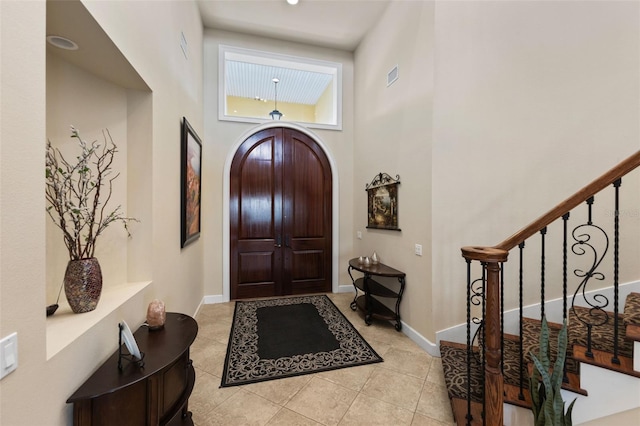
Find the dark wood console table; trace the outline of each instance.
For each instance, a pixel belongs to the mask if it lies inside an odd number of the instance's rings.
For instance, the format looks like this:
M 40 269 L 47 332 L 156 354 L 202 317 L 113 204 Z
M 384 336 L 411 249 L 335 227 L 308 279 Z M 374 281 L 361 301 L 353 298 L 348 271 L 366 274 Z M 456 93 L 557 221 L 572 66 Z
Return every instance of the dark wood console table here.
M 398 332 L 402 327 L 399 308 L 405 286 L 405 273 L 380 263 L 374 265 L 366 266 L 360 263 L 358 258 L 354 258 L 349 261 L 348 272 L 351 278 L 356 291 L 354 299 L 350 306 L 354 311 L 359 308 L 365 312 L 365 323 L 370 326 L 372 318 L 376 318 L 395 321 L 395 327 Z M 397 278 L 397 284 L 394 286 L 373 278 L 376 277 Z M 395 303 L 395 311 L 389 307 L 384 303 L 382 297 Z M 353 269 L 362 273 L 364 277 L 354 278 L 352 274 Z
M 189 316 L 177 313 L 167 313 L 165 325 L 161 330 L 149 330 L 146 326 L 142 326 L 133 334 L 140 350 L 144 355 L 144 366 L 139 368 L 136 363 L 124 361 L 122 372 L 118 368 L 118 350 L 96 371 L 66 402 L 73 403 L 73 425 L 107 426 L 118 425 L 194 425 L 188 410 L 188 400 L 195 382 L 195 372 L 189 354 L 189 349 L 197 334 L 198 326 L 195 320 Z M 114 331 L 112 338 L 117 338 L 117 330 Z

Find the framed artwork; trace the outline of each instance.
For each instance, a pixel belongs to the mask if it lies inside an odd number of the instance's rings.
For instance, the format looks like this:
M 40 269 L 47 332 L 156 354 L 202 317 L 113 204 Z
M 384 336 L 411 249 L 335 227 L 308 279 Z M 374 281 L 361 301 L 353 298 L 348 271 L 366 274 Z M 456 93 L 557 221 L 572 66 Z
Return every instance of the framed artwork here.
M 181 248 L 199 238 L 201 227 L 201 174 L 202 152 L 202 144 L 200 139 L 191 126 L 185 117 L 183 117 L 181 132 L 181 241 Z
M 368 219 L 367 228 L 393 230 L 400 231 L 398 224 L 398 185 L 400 184 L 399 175 L 396 175 L 395 179 L 385 173 L 379 173 L 374 178 L 366 187 L 368 203 Z

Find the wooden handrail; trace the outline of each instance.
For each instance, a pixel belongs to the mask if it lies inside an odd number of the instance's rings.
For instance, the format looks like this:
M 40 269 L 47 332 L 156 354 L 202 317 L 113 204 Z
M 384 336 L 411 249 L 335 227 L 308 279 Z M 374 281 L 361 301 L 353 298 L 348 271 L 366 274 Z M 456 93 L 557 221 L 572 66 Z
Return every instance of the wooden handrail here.
M 567 213 L 577 206 L 585 202 L 600 191 L 636 168 L 640 167 L 640 150 L 626 159 L 604 174 L 546 213 L 502 242 L 492 248 L 509 251 L 525 240 Z
M 485 384 L 484 388 L 485 396 L 485 424 L 492 426 L 501 426 L 503 422 L 502 396 L 503 392 L 503 377 L 500 366 L 502 357 L 500 339 L 501 335 L 500 322 L 500 263 L 507 261 L 509 251 L 556 220 L 564 215 L 625 175 L 640 166 L 640 151 L 638 151 L 555 207 L 496 246 L 490 247 L 469 246 L 462 248 L 462 256 L 469 261 L 475 260 L 482 262 L 486 275 L 486 303 L 484 320 L 485 326 L 485 361 L 484 372 Z
M 585 202 L 590 198 L 628 173 L 639 167 L 640 167 L 640 151 L 638 151 L 589 184 L 578 191 L 573 195 L 559 204 L 549 211 L 497 245 L 490 247 L 481 247 L 475 246 L 462 248 L 462 254 L 466 259 L 487 262 L 495 261 L 502 262 L 506 261 L 506 251 L 507 253 L 522 242 L 567 213 L 577 206 Z M 496 259 L 500 257 L 504 257 L 504 259 Z

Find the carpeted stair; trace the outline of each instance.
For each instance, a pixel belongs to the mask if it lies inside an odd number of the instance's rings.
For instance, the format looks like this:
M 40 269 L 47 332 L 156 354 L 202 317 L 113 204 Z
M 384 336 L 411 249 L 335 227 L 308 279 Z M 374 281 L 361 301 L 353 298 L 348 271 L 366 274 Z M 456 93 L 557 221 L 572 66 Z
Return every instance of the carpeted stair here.
M 626 327 L 625 332 L 628 339 L 640 342 L 640 293 L 630 293 L 626 299 L 624 312 L 625 314 L 624 322 Z
M 633 340 L 640 341 L 640 293 L 631 293 L 626 299 L 624 313 L 619 315 L 618 340 L 618 353 L 619 365 L 611 361 L 613 348 L 613 313 L 608 313 L 609 319 L 607 324 L 592 327 L 592 341 L 591 346 L 593 357 L 587 357 L 587 329 L 577 316 L 584 319 L 602 314 L 578 307 L 569 310 L 568 330 L 569 342 L 565 366 L 565 383 L 562 388 L 587 396 L 587 390 L 580 389 L 579 368 L 580 361 L 638 377 L 640 373 L 633 370 Z M 504 402 L 527 408 L 531 407 L 528 389 L 529 372 L 532 367 L 529 352 L 538 353 L 539 337 L 541 321 L 524 317 L 522 342 L 524 357 L 524 366 L 520 372 L 520 336 L 504 334 L 503 370 L 505 394 Z M 451 402 L 455 420 L 460 425 L 466 424 L 465 418 L 468 410 L 467 399 L 467 359 L 466 344 L 444 341 L 440 341 L 440 348 L 446 385 Z M 473 418 L 472 425 L 481 424 L 483 384 L 481 359 L 478 347 L 474 347 L 470 361 L 471 369 L 471 409 Z M 562 324 L 549 323 L 552 364 L 557 356 L 557 337 Z

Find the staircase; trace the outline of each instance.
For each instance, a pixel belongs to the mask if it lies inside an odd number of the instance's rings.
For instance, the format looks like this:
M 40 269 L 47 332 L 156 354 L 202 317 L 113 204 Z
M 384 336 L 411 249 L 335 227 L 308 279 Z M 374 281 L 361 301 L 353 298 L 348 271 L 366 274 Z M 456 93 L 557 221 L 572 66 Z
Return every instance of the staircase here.
M 457 425 L 520 425 L 533 424 L 529 391 L 529 375 L 533 368 L 529 353 L 537 354 L 541 320 L 544 315 L 549 321 L 552 364 L 557 356 L 557 335 L 564 321 L 568 325 L 568 342 L 564 373 L 563 396 L 567 406 L 573 399 L 578 399 L 573 414 L 575 424 L 640 406 L 640 282 L 620 286 L 619 269 L 630 263 L 637 265 L 638 259 L 623 258 L 627 262 L 621 265 L 620 246 L 629 247 L 629 241 L 621 245 L 620 190 L 622 179 L 640 166 L 640 150 L 633 155 L 523 229 L 496 246 L 488 247 L 464 247 L 461 252 L 467 263 L 467 342 L 439 341 L 446 384 Z M 611 223 L 594 213 L 595 197 L 613 200 Z M 540 298 L 534 309 L 522 306 L 526 289 L 526 294 L 539 290 Z M 532 241 L 539 259 L 533 272 L 525 248 Z M 505 313 L 505 299 L 514 300 L 513 293 L 505 297 L 505 292 L 516 292 L 519 306 Z M 548 270 L 562 271 L 562 283 L 547 283 Z M 561 259 L 552 259 L 546 248 L 551 243 L 561 246 Z M 545 296 L 552 286 L 557 292 L 558 285 L 562 286 L 562 298 L 550 301 Z M 506 264 L 511 251 L 518 257 L 519 265 Z M 570 216 L 583 204 L 587 211 L 576 211 L 577 221 L 569 221 Z M 599 196 L 609 186 L 613 186 L 613 195 Z M 610 289 L 602 288 L 600 281 L 609 282 Z M 551 251 L 557 258 L 557 250 L 555 246 Z M 569 288 L 577 281 L 577 288 Z
M 591 342 L 593 358 L 586 355 L 587 349 L 587 334 L 574 314 L 570 310 L 568 327 L 569 347 L 567 353 L 564 389 L 578 395 L 589 396 L 588 390 L 580 387 L 580 364 L 584 363 L 631 376 L 640 378 L 640 367 L 633 368 L 634 342 L 638 342 L 638 355 L 640 355 L 640 293 L 631 293 L 627 296 L 624 312 L 620 317 L 618 338 L 620 346 L 619 365 L 611 362 L 612 354 L 607 348 L 614 334 L 612 322 L 593 328 Z M 528 384 L 528 378 L 532 368 L 530 353 L 538 354 L 540 320 L 523 317 L 523 335 L 522 340 L 525 357 L 524 368 L 520 368 L 519 335 L 504 334 L 503 372 L 504 380 L 504 402 L 519 407 L 529 410 L 531 406 Z M 467 404 L 466 357 L 467 351 L 466 345 L 442 340 L 440 346 L 447 390 L 451 403 L 457 425 L 466 425 Z M 482 370 L 479 346 L 474 346 L 472 361 L 471 411 L 474 419 L 470 425 L 482 425 Z M 551 333 L 551 359 L 553 364 L 557 356 L 557 336 L 562 324 L 550 322 L 549 326 Z M 577 307 L 576 310 L 588 316 L 588 308 Z M 576 395 L 564 399 L 572 400 Z

